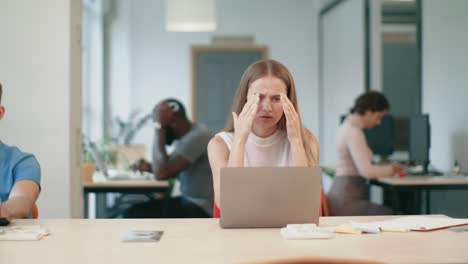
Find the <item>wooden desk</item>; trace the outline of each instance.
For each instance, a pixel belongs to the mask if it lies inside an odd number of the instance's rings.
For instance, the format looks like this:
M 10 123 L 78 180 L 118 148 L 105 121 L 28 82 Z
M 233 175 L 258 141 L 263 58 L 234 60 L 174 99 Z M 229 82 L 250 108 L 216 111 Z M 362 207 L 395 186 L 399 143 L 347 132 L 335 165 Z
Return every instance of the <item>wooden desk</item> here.
M 431 190 L 453 190 L 468 189 L 468 177 L 457 177 L 435 176 L 409 176 L 401 178 L 383 178 L 372 180 L 370 180 L 370 184 L 378 185 L 390 190 L 392 193 L 392 209 L 395 215 L 400 212 L 399 207 L 400 202 L 399 195 L 400 191 L 408 190 L 417 191 L 425 195 L 425 213 L 430 215 L 430 194 Z
M 338 235 L 328 240 L 284 240 L 277 229 L 220 229 L 218 219 L 106 219 L 90 220 L 72 219 L 59 220 L 18 220 L 15 224 L 40 225 L 50 229 L 51 235 L 38 242 L 0 241 L 0 255 L 1 263 L 68 263 L 72 264 L 93 263 L 140 263 L 243 263 L 260 260 L 309 256 L 323 256 L 377 260 L 392 263 L 468 263 L 468 232 L 457 233 L 446 229 L 429 232 L 389 233 L 357 235 Z M 121 243 L 120 238 L 129 230 L 163 230 L 164 234 L 160 243 Z M 325 217 L 320 219 L 320 226 L 333 226 L 353 220 L 360 221 L 375 221 L 392 218 L 388 217 Z
M 114 180 L 112 181 L 92 183 L 83 183 L 84 209 L 84 214 L 86 219 L 88 216 L 89 194 L 92 193 L 100 194 L 100 199 L 102 200 L 106 193 L 112 193 L 135 194 L 146 194 L 159 193 L 168 191 L 170 186 L 168 181 L 158 181 L 136 180 Z

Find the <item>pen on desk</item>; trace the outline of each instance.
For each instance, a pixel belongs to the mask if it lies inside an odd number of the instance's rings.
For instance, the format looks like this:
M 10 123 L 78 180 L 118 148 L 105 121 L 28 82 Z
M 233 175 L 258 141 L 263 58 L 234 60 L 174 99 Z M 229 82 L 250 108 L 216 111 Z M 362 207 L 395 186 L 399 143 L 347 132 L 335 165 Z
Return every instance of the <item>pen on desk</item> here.
M 381 232 L 382 231 L 378 228 L 372 228 L 360 227 L 356 229 L 363 231 L 365 233 L 377 234 Z
M 388 228 L 382 227 L 379 229 L 383 232 L 407 232 L 411 231 L 409 229 L 399 228 Z

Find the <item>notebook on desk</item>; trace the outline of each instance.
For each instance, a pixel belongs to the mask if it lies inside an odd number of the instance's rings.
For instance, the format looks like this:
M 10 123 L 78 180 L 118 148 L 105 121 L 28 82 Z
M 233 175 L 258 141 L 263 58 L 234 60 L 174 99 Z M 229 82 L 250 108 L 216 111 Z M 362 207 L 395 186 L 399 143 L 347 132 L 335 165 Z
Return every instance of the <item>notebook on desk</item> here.
M 321 176 L 321 169 L 317 167 L 310 168 L 306 167 L 250 167 L 248 168 L 222 168 L 220 175 L 220 201 L 221 207 L 220 225 L 224 228 L 270 228 L 283 227 L 290 224 L 318 223 L 320 204 Z

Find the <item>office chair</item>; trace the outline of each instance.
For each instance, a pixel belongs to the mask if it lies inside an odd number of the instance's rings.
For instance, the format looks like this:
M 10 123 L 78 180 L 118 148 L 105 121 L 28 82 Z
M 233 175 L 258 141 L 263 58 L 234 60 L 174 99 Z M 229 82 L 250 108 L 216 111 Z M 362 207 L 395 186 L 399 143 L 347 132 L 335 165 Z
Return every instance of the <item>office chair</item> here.
M 217 207 L 216 203 L 213 203 L 213 218 L 220 218 L 220 210 L 218 206 Z
M 35 203 L 31 211 L 32 219 L 38 219 L 39 215 L 39 213 L 38 208 L 36 204 Z
M 321 216 L 329 216 L 329 210 L 327 201 L 326 196 L 323 190 L 323 188 L 321 188 L 321 200 L 320 198 L 321 204 Z

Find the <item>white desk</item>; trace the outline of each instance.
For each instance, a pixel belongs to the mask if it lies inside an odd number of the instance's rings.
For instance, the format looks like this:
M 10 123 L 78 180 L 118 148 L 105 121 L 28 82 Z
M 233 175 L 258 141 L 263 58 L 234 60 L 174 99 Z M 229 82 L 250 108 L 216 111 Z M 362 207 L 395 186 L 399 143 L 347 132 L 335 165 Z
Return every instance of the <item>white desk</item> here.
M 380 178 L 376 180 L 383 184 L 386 184 L 396 186 L 431 186 L 443 188 L 447 186 L 461 186 L 468 185 L 468 177 L 458 177 L 436 176 L 408 176 L 401 178 Z
M 409 176 L 401 178 L 379 178 L 370 181 L 370 184 L 381 186 L 391 191 L 392 193 L 392 207 L 394 214 L 398 214 L 400 211 L 399 206 L 400 202 L 399 193 L 401 191 L 408 190 L 415 191 L 424 192 L 426 204 L 425 214 L 430 214 L 430 190 L 464 190 L 468 189 L 468 177 L 457 177 L 435 176 Z
M 144 194 L 146 195 L 154 193 L 163 193 L 168 192 L 170 186 L 169 181 L 163 181 L 135 180 L 113 180 L 111 181 L 103 182 L 99 182 L 83 183 L 84 209 L 84 215 L 86 219 L 88 215 L 88 209 L 89 201 L 88 197 L 90 193 L 94 193 L 101 196 L 97 199 L 103 200 L 97 203 L 102 203 L 105 207 L 105 194 L 108 193 L 140 194 Z
M 0 263 L 68 263 L 72 264 L 93 263 L 152 263 L 235 263 L 269 259 L 308 256 L 323 256 L 368 259 L 394 263 L 410 262 L 427 263 L 468 263 L 468 232 L 460 233 L 444 230 L 421 233 L 417 232 L 403 233 L 389 233 L 358 235 L 337 235 L 329 240 L 285 240 L 280 236 L 279 229 L 221 229 L 217 219 L 144 219 L 140 220 L 122 219 L 104 219 L 100 220 L 19 220 L 15 224 L 39 224 L 50 229 L 51 235 L 38 242 L 18 242 L 0 241 Z M 163 230 L 164 234 L 160 243 L 121 243 L 120 238 L 128 230 Z M 373 221 L 387 219 L 391 217 L 325 217 L 320 220 L 321 226 L 332 226 L 352 220 Z

